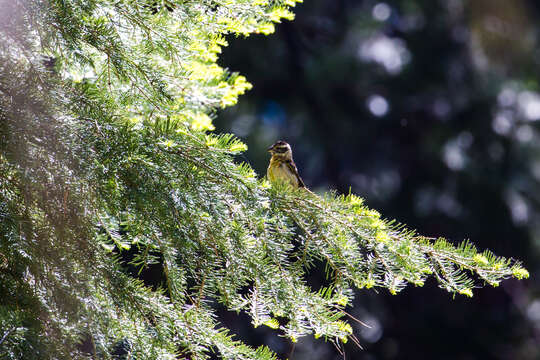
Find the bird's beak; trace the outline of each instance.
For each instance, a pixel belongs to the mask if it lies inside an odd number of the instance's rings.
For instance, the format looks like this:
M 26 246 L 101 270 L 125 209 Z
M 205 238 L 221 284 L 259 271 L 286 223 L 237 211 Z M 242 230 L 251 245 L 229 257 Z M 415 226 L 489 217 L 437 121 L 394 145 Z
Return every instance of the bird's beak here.
M 273 150 L 274 146 L 273 144 L 272 146 L 270 146 L 267 150 L 267 152 L 271 152 Z

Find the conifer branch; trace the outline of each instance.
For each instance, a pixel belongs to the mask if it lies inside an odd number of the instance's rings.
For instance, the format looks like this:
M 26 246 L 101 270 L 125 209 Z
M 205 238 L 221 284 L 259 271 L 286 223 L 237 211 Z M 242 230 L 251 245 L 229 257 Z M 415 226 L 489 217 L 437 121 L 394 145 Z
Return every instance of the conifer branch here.
M 345 311 L 357 289 L 384 288 L 395 294 L 409 284 L 420 286 L 432 274 L 447 291 L 472 296 L 472 288 L 486 284 L 496 286 L 503 278 L 528 278 L 528 272 L 516 261 L 477 251 L 470 243 L 455 246 L 446 241 L 424 238 L 384 219 L 355 196 L 320 195 L 267 184 L 247 164 L 236 164 L 234 157 L 248 148 L 232 135 L 213 135 L 212 117 L 218 109 L 235 104 L 239 96 L 252 87 L 242 76 L 230 73 L 215 62 L 228 34 L 272 33 L 275 22 L 294 17 L 290 10 L 297 0 L 276 0 L 175 2 L 171 8 L 152 11 L 153 1 L 120 2 L 111 0 L 28 2 L 17 0 L 6 4 L 12 23 L 0 29 L 0 66 L 0 278 L 5 305 L 0 311 L 0 329 L 11 329 L 0 334 L 0 355 L 9 358 L 33 358 L 28 344 L 37 344 L 45 358 L 86 358 L 101 353 L 105 359 L 122 352 L 138 359 L 186 357 L 204 359 L 217 352 L 224 359 L 277 359 L 268 348 L 254 349 L 236 340 L 217 318 L 216 302 L 230 310 L 248 314 L 255 326 L 265 325 L 294 341 L 309 334 L 330 340 L 338 347 L 349 339 L 357 343 L 346 317 L 353 318 Z M 327 266 L 327 282 L 320 290 L 308 287 L 306 273 L 318 259 Z M 42 53 L 54 56 L 56 64 L 53 70 L 40 66 Z M 146 275 L 151 267 L 158 275 Z M 19 40 L 11 41 L 15 29 Z

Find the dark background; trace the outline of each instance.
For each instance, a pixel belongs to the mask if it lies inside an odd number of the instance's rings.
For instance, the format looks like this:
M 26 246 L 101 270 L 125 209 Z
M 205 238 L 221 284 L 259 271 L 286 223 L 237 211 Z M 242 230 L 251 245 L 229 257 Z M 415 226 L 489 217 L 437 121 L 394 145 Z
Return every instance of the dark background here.
M 316 191 L 355 192 L 389 219 L 397 219 L 427 236 L 444 236 L 456 243 L 469 238 L 481 249 L 489 248 L 499 255 L 521 259 L 532 275 L 525 281 L 508 280 L 496 288 L 476 289 L 472 299 L 446 293 L 433 280 L 421 288 L 409 287 L 395 297 L 384 291 L 359 291 L 350 313 L 373 326 L 369 329 L 353 324 L 364 350 L 347 343 L 344 348 L 346 359 L 540 359 L 540 284 L 537 277 L 540 258 L 540 149 L 539 134 L 540 106 L 540 4 L 534 0 L 406 0 L 386 1 L 307 0 L 296 8 L 296 21 L 280 24 L 271 37 L 229 38 L 230 47 L 224 49 L 221 64 L 246 76 L 255 87 L 236 106 L 221 112 L 215 122 L 220 132 L 233 132 L 250 146 L 243 159 L 264 176 L 269 157 L 264 149 L 280 138 L 292 144 L 295 160 L 307 186 Z M 268 329 L 250 329 L 249 319 L 224 312 L 224 321 L 243 339 L 253 345 L 267 344 L 284 358 L 290 355 L 291 345 Z M 331 359 L 344 357 L 329 343 L 304 337 L 295 347 L 291 359 Z

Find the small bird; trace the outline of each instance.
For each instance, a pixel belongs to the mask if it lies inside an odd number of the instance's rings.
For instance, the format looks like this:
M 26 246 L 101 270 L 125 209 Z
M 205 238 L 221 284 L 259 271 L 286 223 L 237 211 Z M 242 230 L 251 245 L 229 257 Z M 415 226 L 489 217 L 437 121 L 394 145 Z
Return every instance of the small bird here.
M 284 182 L 289 184 L 296 188 L 305 188 L 305 185 L 299 174 L 296 166 L 293 160 L 291 147 L 287 142 L 279 140 L 268 148 L 268 152 L 272 155 L 270 161 L 267 171 L 267 177 L 272 182 Z

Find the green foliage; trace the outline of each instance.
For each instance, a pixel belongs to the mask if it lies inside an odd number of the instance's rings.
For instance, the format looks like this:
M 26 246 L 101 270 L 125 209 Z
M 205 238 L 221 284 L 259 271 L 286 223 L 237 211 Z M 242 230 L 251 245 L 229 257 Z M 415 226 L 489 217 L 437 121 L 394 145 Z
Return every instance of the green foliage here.
M 0 46 L 0 237 L 0 358 L 39 358 L 208 358 L 213 352 L 226 359 L 275 359 L 275 355 L 266 348 L 253 349 L 239 342 L 216 320 L 216 301 L 229 310 L 248 313 L 254 326 L 266 325 L 294 341 L 309 334 L 336 342 L 354 339 L 351 326 L 343 319 L 345 307 L 352 301 L 354 288 L 384 287 L 394 295 L 410 283 L 420 286 L 432 274 L 447 291 L 472 296 L 472 289 L 484 283 L 495 285 L 507 277 L 525 278 L 529 274 L 516 262 L 478 251 L 468 243 L 456 247 L 446 241 L 427 239 L 381 218 L 380 214 L 367 208 L 357 196 L 320 195 L 270 184 L 258 178 L 249 165 L 235 163 L 234 156 L 247 148 L 234 136 L 210 134 L 216 109 L 235 104 L 239 95 L 251 87 L 244 77 L 230 73 L 215 63 L 226 34 L 271 33 L 275 22 L 293 17 L 289 10 L 295 1 L 237 0 L 184 2 L 55 0 L 47 2 L 13 2 L 5 7 L 10 21 L 2 22 Z M 306 272 L 320 261 L 326 265 L 328 283 L 321 289 L 310 289 L 305 280 Z M 163 282 L 149 282 L 140 275 L 154 265 L 160 268 Z

